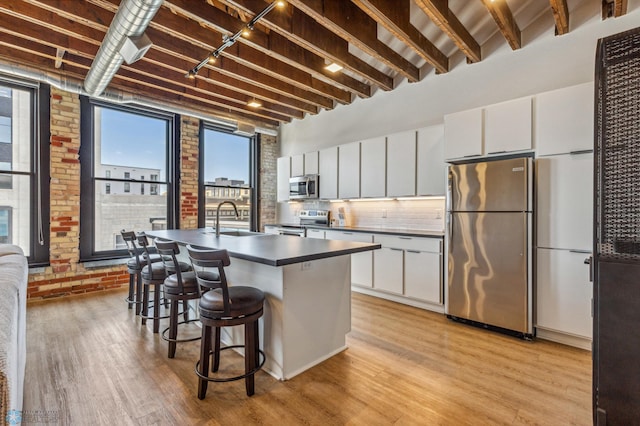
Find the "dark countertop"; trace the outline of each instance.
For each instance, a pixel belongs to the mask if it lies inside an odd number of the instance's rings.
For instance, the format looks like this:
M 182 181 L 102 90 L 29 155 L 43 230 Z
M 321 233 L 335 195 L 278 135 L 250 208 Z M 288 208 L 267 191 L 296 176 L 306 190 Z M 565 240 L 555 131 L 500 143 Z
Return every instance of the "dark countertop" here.
M 197 246 L 215 249 L 227 249 L 231 257 L 237 258 L 273 266 L 280 266 L 326 258 L 379 249 L 382 245 L 366 243 L 302 238 L 295 236 L 260 234 L 249 236 L 234 236 L 222 235 L 217 238 L 211 228 L 203 228 L 190 230 L 158 230 L 145 232 L 149 237 L 173 240 L 182 244 L 191 244 Z
M 344 226 L 346 227 L 333 226 L 313 225 L 287 224 L 273 224 L 264 226 L 277 226 L 302 227 L 310 229 L 316 229 L 331 230 L 351 232 L 371 233 L 391 235 L 396 235 L 417 237 L 444 238 L 444 232 L 440 231 L 415 230 L 407 229 L 377 228 L 358 227 Z

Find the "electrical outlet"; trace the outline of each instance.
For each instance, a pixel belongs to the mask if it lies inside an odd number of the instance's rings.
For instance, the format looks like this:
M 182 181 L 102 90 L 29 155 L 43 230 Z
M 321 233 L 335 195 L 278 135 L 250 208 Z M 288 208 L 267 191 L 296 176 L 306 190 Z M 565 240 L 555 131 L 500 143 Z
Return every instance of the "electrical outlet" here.
M 382 210 L 382 218 L 387 218 L 387 210 Z
M 310 270 L 312 267 L 312 262 L 310 261 L 306 261 L 301 263 L 301 270 L 305 271 L 306 270 Z
M 436 209 L 436 219 L 441 219 L 442 217 L 442 209 Z

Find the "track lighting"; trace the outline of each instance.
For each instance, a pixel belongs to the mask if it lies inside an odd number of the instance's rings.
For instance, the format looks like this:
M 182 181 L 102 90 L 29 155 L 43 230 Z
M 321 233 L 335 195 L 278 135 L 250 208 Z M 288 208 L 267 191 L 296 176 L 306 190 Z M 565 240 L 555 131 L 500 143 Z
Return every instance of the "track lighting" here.
M 223 51 L 228 47 L 233 46 L 239 37 L 243 36 L 248 37 L 253 29 L 256 23 L 276 6 L 282 7 L 286 3 L 282 0 L 276 0 L 271 3 L 262 11 L 254 17 L 240 30 L 231 36 L 225 35 L 223 37 L 223 43 L 217 48 L 206 58 L 185 74 L 186 78 L 194 79 L 200 69 L 208 63 L 214 63 Z

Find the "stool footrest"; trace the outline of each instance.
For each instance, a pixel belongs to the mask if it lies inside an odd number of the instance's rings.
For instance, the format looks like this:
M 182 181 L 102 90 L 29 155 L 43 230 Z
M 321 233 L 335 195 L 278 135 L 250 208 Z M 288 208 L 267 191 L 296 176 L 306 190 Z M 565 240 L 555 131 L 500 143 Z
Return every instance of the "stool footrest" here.
M 187 339 L 172 339 L 168 337 L 166 337 L 166 333 L 169 331 L 170 327 L 166 327 L 161 334 L 162 339 L 168 342 L 173 342 L 180 343 L 193 341 L 200 340 L 203 336 L 199 336 Z M 195 318 L 187 321 L 182 321 L 177 324 L 178 325 L 186 324 L 194 322 L 199 321 L 199 318 Z
M 261 357 L 261 362 L 252 370 L 242 375 L 231 377 L 225 378 L 209 377 L 204 375 L 199 372 L 200 360 L 197 361 L 195 367 L 195 373 L 203 380 L 210 382 L 227 382 L 239 380 L 253 375 L 260 370 L 261 370 L 266 360 L 266 357 L 264 353 L 261 349 L 257 349 Z M 245 345 L 234 345 L 230 346 L 227 346 L 220 348 L 220 351 L 228 349 L 241 348 L 245 348 Z M 209 351 L 209 356 L 213 355 L 213 351 Z

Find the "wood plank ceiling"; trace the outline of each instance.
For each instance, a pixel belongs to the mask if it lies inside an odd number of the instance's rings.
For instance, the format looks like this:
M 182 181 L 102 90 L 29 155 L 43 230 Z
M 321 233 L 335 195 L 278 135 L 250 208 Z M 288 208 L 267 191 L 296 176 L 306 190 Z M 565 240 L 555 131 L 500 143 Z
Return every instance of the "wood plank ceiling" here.
M 498 30 L 512 49 L 524 48 L 520 32 L 544 14 L 553 16 L 555 34 L 559 36 L 572 30 L 570 11 L 587 0 L 288 0 L 259 20 L 250 33 L 222 51 L 215 63 L 208 63 L 191 79 L 184 75 L 222 44 L 223 37 L 234 35 L 273 0 L 166 0 L 145 31 L 154 44 L 141 60 L 121 66 L 108 87 L 107 92 L 147 99 L 203 114 L 267 129 L 275 129 L 280 124 L 373 95 L 378 91 L 390 91 L 404 80 L 414 83 L 431 74 L 442 74 L 451 70 L 453 56 L 461 51 L 468 64 L 482 61 L 482 45 Z M 0 64 L 36 70 L 44 76 L 82 84 L 121 0 L 0 0 Z M 627 0 L 603 0 L 602 17 L 619 16 L 627 13 Z M 341 65 L 343 70 L 333 73 L 324 68 L 331 62 Z M 254 100 L 259 101 L 260 107 L 247 105 Z

